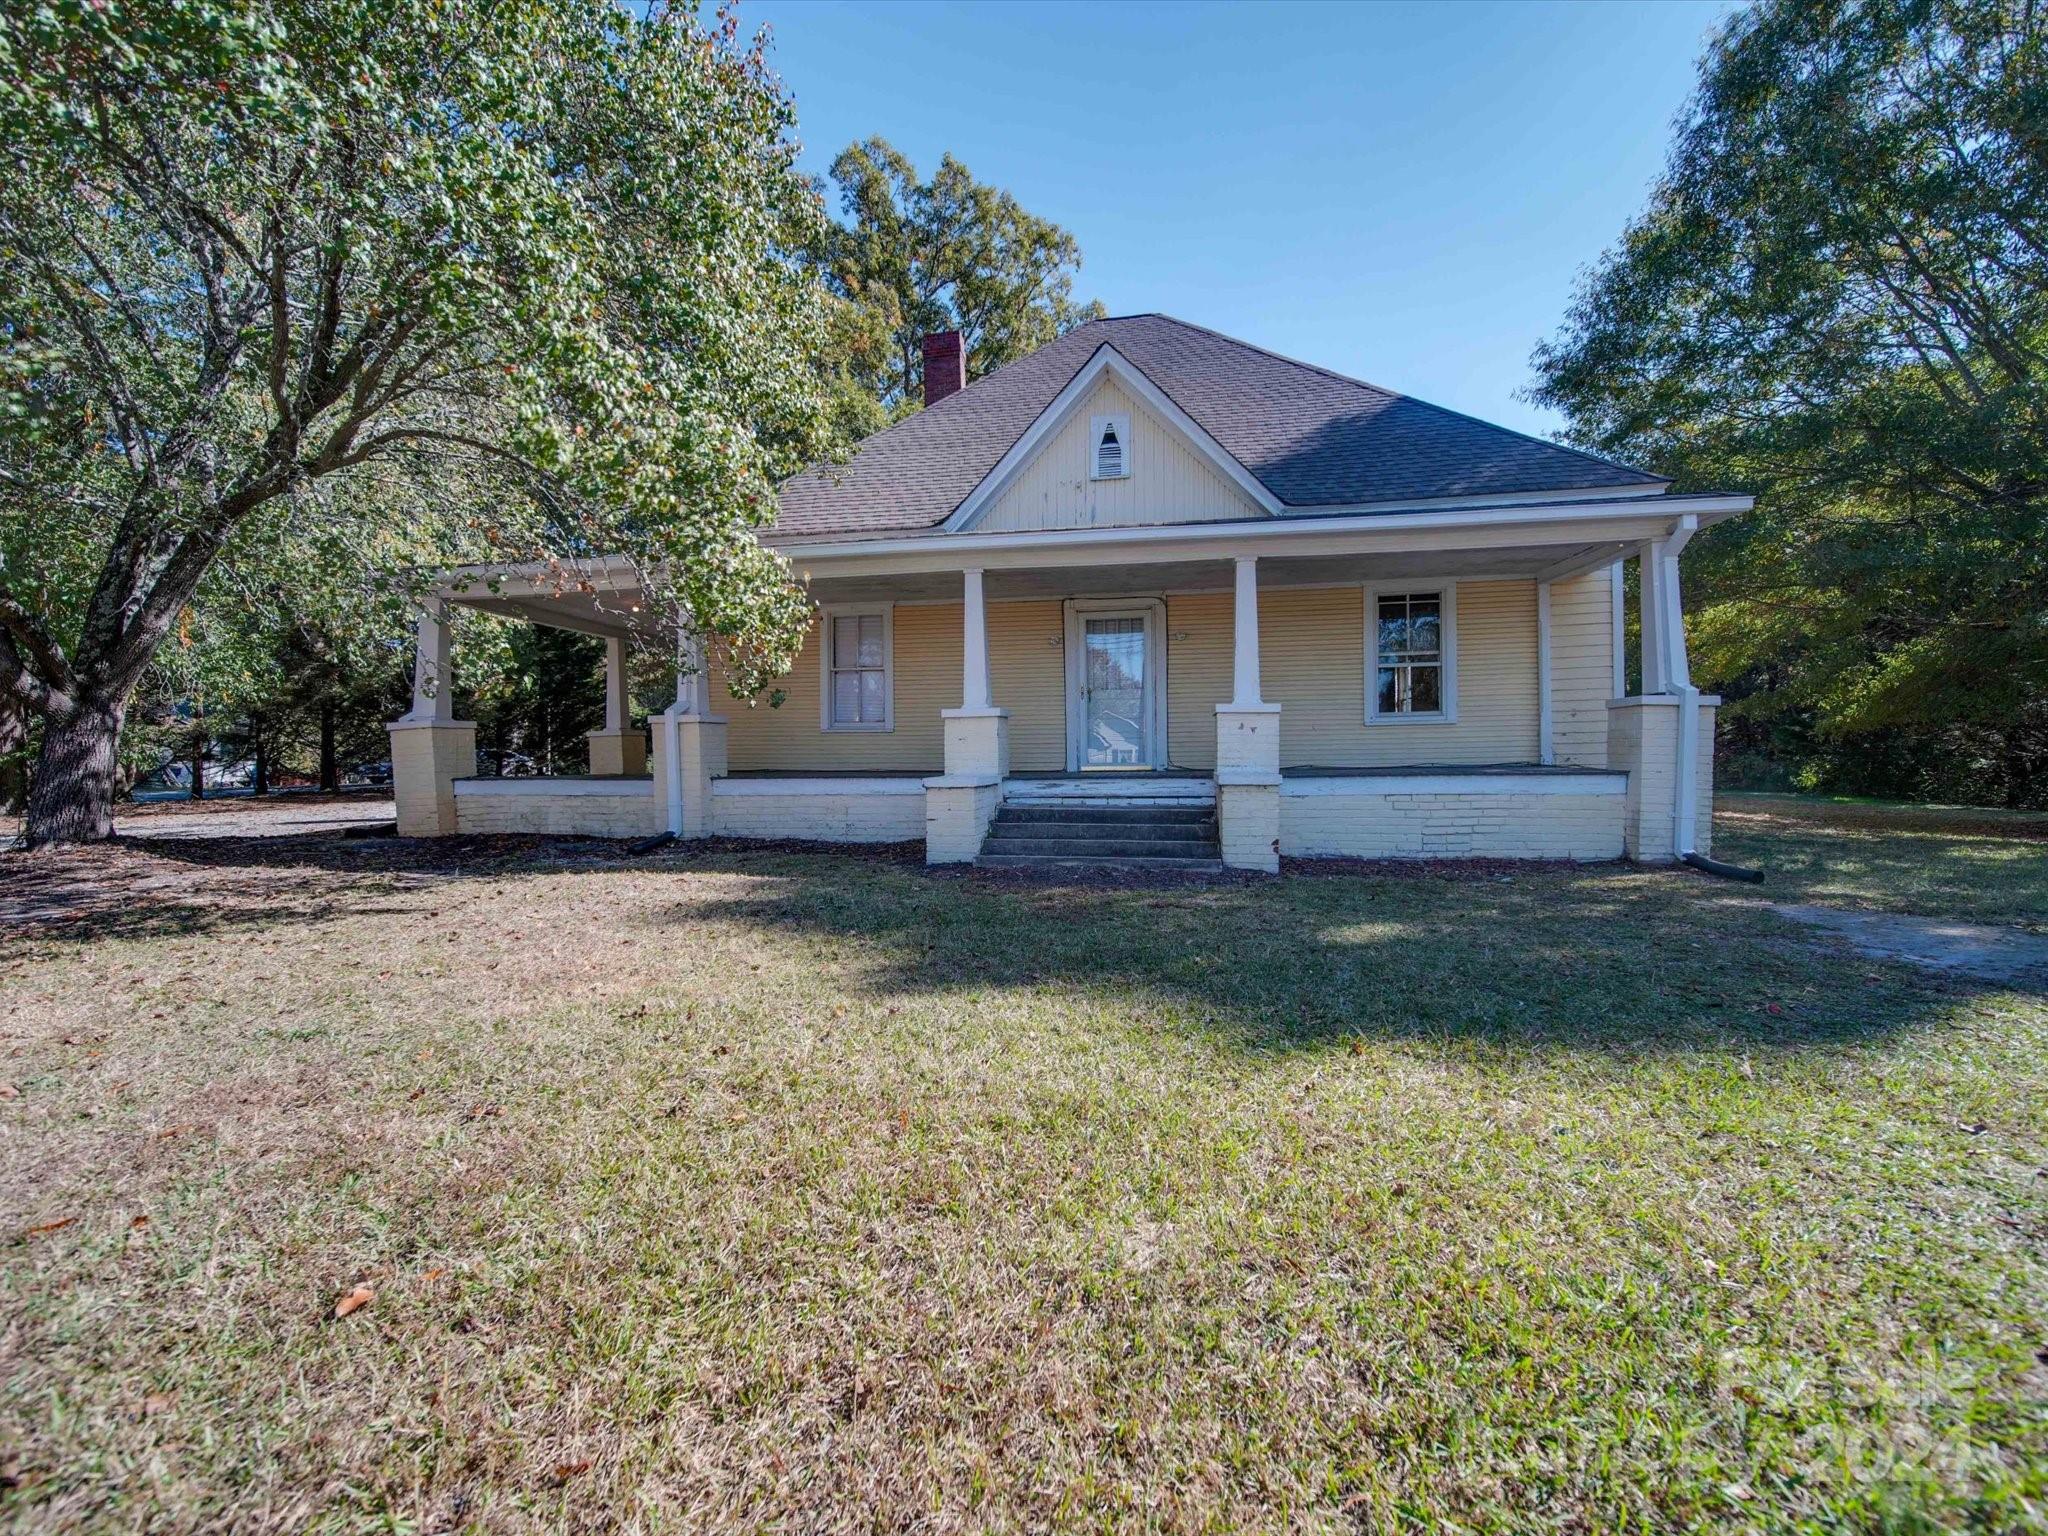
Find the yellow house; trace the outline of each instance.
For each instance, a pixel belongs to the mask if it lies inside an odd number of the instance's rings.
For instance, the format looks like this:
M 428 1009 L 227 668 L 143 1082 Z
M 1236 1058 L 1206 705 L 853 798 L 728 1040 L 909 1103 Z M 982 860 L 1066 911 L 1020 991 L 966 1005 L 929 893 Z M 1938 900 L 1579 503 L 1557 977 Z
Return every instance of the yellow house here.
M 1662 862 L 1709 849 L 1714 703 L 1689 683 L 1679 590 L 1679 556 L 1695 530 L 1748 509 L 1747 496 L 1669 494 L 1663 479 L 1379 389 L 1161 315 L 1097 320 L 969 385 L 955 334 L 926 340 L 926 409 L 867 441 L 847 465 L 812 470 L 786 483 L 769 542 L 793 558 L 819 608 L 808 642 L 774 709 L 733 702 L 702 665 L 685 664 L 675 706 L 653 721 L 653 751 L 628 725 L 623 671 L 635 580 L 622 562 L 603 562 L 571 593 L 546 573 L 511 570 L 453 578 L 423 619 L 415 709 L 391 728 L 401 831 L 717 835 L 867 841 L 923 838 L 930 862 L 1105 862 L 1275 870 L 1281 856 L 1618 858 Z M 588 779 L 475 778 L 474 728 L 451 718 L 444 600 L 609 638 L 608 724 L 593 736 Z M 1622 670 L 1623 561 L 1641 562 L 1642 692 L 1627 696 Z

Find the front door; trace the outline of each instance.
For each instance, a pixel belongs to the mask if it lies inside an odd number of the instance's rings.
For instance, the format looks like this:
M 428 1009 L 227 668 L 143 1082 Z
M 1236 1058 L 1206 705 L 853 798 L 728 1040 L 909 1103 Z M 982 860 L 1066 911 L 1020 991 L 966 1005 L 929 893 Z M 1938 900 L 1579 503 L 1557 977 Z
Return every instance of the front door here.
M 1079 615 L 1082 646 L 1080 673 L 1081 735 L 1078 767 L 1082 769 L 1140 769 L 1154 765 L 1152 676 L 1149 611 L 1089 612 Z

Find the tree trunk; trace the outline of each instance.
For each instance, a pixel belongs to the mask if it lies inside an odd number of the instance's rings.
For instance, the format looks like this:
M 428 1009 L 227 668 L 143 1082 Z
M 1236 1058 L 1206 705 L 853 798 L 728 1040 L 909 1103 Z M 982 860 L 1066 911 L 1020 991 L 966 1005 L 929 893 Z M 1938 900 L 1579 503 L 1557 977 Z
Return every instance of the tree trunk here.
M 198 802 L 204 799 L 205 789 L 203 779 L 208 738 L 203 727 L 196 731 L 192 741 L 190 765 L 192 778 L 191 799 Z
M 329 698 L 321 703 L 319 722 L 319 788 L 324 793 L 337 793 L 340 788 L 336 741 L 336 714 L 334 702 Z
M 15 755 L 22 752 L 28 742 L 29 724 L 26 709 L 9 699 L 0 699 L 0 813 L 16 814 L 24 807 L 27 785 L 23 759 Z
M 263 720 L 259 717 L 253 722 L 252 737 L 253 771 L 252 794 L 258 797 L 265 796 L 269 793 L 268 764 Z
M 112 807 L 117 783 L 118 743 L 124 712 L 120 706 L 83 704 L 64 717 L 46 720 L 27 803 L 25 838 L 28 847 L 101 841 L 113 835 Z

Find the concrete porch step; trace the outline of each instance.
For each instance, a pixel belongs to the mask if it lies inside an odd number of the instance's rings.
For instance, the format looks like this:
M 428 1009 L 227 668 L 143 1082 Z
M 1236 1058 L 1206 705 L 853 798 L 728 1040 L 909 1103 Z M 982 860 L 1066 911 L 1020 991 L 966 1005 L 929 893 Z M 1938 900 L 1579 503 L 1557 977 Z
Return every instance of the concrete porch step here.
M 997 811 L 995 825 L 1011 824 L 1098 826 L 1144 824 L 1214 826 L 1213 807 L 1202 805 L 1103 805 L 1046 805 L 1006 802 Z
M 1206 804 L 1170 806 L 1121 804 L 1104 805 L 1005 803 L 991 823 L 977 864 L 982 867 L 1062 869 L 1115 868 L 1213 872 L 1222 869 L 1214 809 Z
M 1030 836 L 1011 836 L 986 840 L 983 849 L 984 854 L 1023 855 L 1060 858 L 1109 858 L 1142 857 L 1163 860 L 1190 860 L 1216 856 L 1216 845 L 1212 839 L 1166 840 L 1134 837 L 1046 838 Z
M 1083 856 L 1055 857 L 983 852 L 975 861 L 976 868 L 1026 870 L 1052 873 L 1126 870 L 1141 872 L 1187 874 L 1220 874 L 1225 870 L 1220 858 L 1166 858 L 1135 856 Z
M 1010 777 L 1004 785 L 1004 803 L 1020 805 L 1071 805 L 1091 808 L 1125 806 L 1205 807 L 1215 805 L 1214 781 L 1198 776 L 1154 775 L 1051 778 Z
M 1214 844 L 1217 835 L 1213 820 L 1191 821 L 1140 820 L 1104 822 L 1070 819 L 1020 818 L 992 823 L 989 834 L 990 842 L 1023 838 L 1089 840 L 1110 838 Z

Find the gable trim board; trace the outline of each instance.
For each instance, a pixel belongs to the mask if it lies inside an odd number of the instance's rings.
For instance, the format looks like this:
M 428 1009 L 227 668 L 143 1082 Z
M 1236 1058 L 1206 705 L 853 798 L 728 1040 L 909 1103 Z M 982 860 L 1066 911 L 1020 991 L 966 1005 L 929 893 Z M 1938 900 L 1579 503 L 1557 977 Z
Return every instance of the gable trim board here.
M 1271 518 L 1282 513 L 1283 503 L 1197 423 L 1110 344 L 1104 342 L 940 527 L 942 532 L 955 533 L 972 529 L 1050 440 L 1083 408 L 1099 380 L 1111 377 L 1182 440 L 1182 444 L 1236 488 L 1259 510 Z

